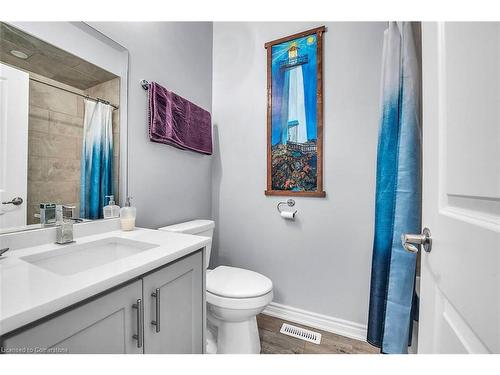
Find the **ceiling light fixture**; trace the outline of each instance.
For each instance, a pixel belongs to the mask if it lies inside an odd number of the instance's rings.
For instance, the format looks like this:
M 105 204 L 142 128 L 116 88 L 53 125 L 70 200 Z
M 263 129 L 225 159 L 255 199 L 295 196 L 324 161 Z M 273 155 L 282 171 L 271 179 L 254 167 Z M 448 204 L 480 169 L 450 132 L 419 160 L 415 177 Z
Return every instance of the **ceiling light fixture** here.
M 21 59 L 27 59 L 28 57 L 29 56 L 25 53 L 17 50 L 11 50 L 10 53 L 14 56 Z

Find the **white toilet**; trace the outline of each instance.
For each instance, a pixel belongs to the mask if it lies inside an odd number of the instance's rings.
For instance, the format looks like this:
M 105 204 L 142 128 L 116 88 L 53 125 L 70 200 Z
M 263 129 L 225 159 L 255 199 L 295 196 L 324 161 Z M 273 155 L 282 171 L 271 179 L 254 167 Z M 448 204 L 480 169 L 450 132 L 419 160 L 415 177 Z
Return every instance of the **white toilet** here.
M 260 353 L 260 342 L 256 319 L 256 315 L 263 311 L 273 298 L 273 285 L 270 279 L 256 272 L 239 268 L 226 266 L 219 266 L 212 270 L 207 270 L 206 283 L 207 292 L 206 297 L 207 303 L 208 331 L 207 353 L 241 353 L 256 354 Z M 178 224 L 159 228 L 160 230 L 205 236 L 213 238 L 214 222 L 209 220 L 194 220 Z M 207 266 L 210 258 L 211 244 L 206 248 Z

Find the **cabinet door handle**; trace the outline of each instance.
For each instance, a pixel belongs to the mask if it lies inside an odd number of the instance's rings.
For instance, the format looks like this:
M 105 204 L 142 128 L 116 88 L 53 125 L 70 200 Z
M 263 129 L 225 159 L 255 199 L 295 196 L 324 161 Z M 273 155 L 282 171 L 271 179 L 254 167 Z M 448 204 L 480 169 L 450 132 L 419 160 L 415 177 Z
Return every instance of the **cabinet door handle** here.
M 156 287 L 155 292 L 154 292 L 150 295 L 155 298 L 155 316 L 156 314 L 155 320 L 151 320 L 151 324 L 155 326 L 156 330 L 156 334 L 160 332 L 160 289 Z
M 143 310 L 142 301 L 141 299 L 137 299 L 137 303 L 132 305 L 132 308 L 137 309 L 137 334 L 132 335 L 133 339 L 137 340 L 137 348 L 141 348 L 143 345 L 143 329 L 144 331 L 143 322 Z

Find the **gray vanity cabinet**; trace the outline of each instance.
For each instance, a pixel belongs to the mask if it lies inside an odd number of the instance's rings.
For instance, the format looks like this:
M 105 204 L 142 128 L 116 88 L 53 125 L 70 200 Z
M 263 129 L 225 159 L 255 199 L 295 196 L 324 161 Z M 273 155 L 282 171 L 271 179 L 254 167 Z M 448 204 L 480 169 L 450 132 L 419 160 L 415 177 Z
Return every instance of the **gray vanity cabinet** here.
M 137 318 L 138 310 L 132 307 L 138 299 L 142 299 L 142 282 L 139 280 L 69 310 L 34 326 L 4 339 L 2 345 L 6 352 L 35 353 L 142 353 L 143 349 L 137 347 L 137 340 L 132 337 L 137 334 L 138 324 Z
M 144 309 L 144 353 L 203 353 L 204 306 L 203 291 L 203 253 L 200 251 L 143 277 Z
M 132 282 L 49 317 L 17 331 L 0 338 L 0 344 L 4 352 L 37 353 L 184 353 L 202 353 L 204 337 L 204 282 L 203 251 L 198 251 L 193 254 L 148 273 Z

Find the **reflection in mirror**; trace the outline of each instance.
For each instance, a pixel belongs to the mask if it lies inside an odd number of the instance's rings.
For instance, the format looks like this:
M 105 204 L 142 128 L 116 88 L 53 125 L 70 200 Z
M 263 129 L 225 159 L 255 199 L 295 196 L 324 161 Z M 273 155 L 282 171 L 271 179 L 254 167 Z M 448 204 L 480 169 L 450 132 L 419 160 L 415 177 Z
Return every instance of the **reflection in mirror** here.
M 56 205 L 64 205 L 64 217 L 79 220 L 103 218 L 103 206 L 109 203 L 107 196 L 114 195 L 115 202 L 119 202 L 119 114 L 120 80 L 118 76 L 7 24 L 0 22 L 0 117 L 3 121 L 0 125 L 0 168 L 0 232 L 23 229 L 55 224 L 56 214 Z

